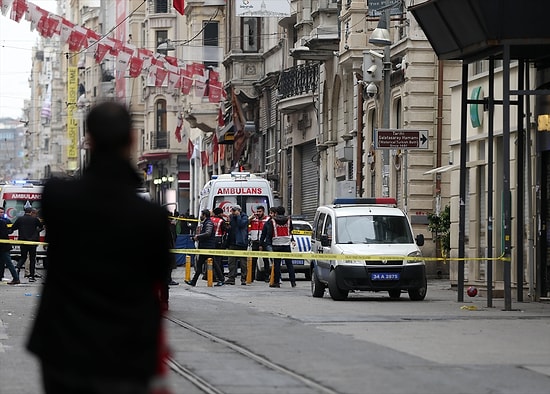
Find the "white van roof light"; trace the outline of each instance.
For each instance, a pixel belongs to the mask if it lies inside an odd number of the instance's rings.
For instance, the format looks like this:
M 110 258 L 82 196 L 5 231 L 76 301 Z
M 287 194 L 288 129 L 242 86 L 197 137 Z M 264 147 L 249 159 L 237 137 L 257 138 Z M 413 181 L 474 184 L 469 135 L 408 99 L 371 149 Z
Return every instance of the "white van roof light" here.
M 236 180 L 247 180 L 251 177 L 251 173 L 249 172 L 231 172 L 231 177 L 235 179 Z

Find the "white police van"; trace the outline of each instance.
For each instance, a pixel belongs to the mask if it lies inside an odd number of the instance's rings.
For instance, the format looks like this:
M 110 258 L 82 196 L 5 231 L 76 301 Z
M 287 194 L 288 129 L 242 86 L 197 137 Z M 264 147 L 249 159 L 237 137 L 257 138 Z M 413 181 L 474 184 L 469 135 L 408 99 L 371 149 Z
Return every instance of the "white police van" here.
M 387 291 L 390 297 L 396 299 L 400 297 L 402 291 L 407 291 L 411 300 L 423 300 L 427 292 L 427 283 L 425 266 L 419 246 L 425 244 L 422 233 L 414 239 L 411 225 L 405 213 L 397 207 L 394 198 L 370 198 L 350 199 L 335 199 L 333 204 L 319 207 L 316 212 L 313 225 L 312 241 L 312 252 L 316 255 L 311 262 L 311 288 L 313 297 L 323 297 L 326 286 L 333 300 L 345 300 L 350 291 Z M 329 256 L 325 259 L 320 258 L 317 254 L 330 254 L 339 256 Z M 334 259 L 341 255 L 354 255 L 347 259 Z

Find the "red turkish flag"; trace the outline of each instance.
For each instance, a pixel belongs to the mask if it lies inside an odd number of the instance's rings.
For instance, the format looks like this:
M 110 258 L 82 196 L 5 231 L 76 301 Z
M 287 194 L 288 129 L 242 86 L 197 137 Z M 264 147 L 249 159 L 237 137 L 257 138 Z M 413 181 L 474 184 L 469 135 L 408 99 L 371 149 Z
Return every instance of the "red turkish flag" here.
M 94 56 L 95 60 L 97 63 L 101 63 L 106 55 L 109 51 L 110 50 L 109 46 L 105 45 L 106 44 L 98 43 L 96 49 Z
M 73 52 L 77 52 L 86 46 L 87 42 L 86 29 L 80 26 L 74 26 L 71 33 L 68 38 L 69 50 Z
M 182 15 L 184 15 L 184 0 L 173 0 L 173 6 L 176 11 Z
M 213 159 L 214 163 L 217 163 L 218 161 L 219 145 L 217 135 L 218 134 L 214 133 L 213 142 L 212 140 L 213 148 Z
M 188 147 L 187 156 L 188 160 L 190 160 L 192 156 L 194 150 L 194 146 L 190 138 L 188 140 Z
M 10 16 L 10 20 L 11 19 L 19 23 L 21 19 L 26 12 L 28 8 L 27 1 L 25 0 L 14 0 L 12 4 Z
M 219 128 L 223 128 L 225 125 L 224 116 L 221 105 L 220 104 L 217 119 Z
M 221 98 L 222 84 L 221 82 L 215 81 L 210 81 L 208 85 L 208 98 L 211 103 L 215 103 L 219 102 Z
M 133 57 L 133 55 L 130 59 L 129 66 L 129 76 L 134 78 L 138 77 L 141 73 L 143 68 L 143 63 L 144 61 L 138 57 Z
M 183 121 L 181 113 L 178 113 L 177 127 L 176 128 L 175 132 L 175 136 L 178 142 L 180 144 L 182 139 L 181 132 Z
M 201 163 L 202 167 L 208 166 L 209 165 L 209 161 L 208 152 L 206 151 L 201 151 Z
M 193 82 L 193 80 L 191 76 L 191 72 L 186 69 L 182 69 L 182 88 L 181 90 L 183 94 L 188 95 L 190 92 Z

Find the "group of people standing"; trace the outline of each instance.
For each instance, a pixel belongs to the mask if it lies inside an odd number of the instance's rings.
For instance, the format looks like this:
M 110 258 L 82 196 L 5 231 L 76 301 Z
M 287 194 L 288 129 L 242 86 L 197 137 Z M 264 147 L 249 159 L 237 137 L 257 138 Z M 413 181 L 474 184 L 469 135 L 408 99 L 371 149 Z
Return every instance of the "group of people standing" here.
M 13 246 L 9 243 L 0 243 L 0 280 L 2 279 L 6 267 L 10 272 L 12 279 L 8 284 L 13 285 L 20 284 L 19 270 L 25 266 L 26 275 L 29 282 L 35 282 L 37 276 L 36 271 L 36 263 L 37 245 L 24 243 L 20 245 L 20 258 L 16 267 L 13 264 L 10 252 Z M 0 206 L 0 239 L 8 240 L 10 234 L 17 230 L 18 232 L 18 240 L 23 241 L 31 241 L 36 242 L 40 240 L 40 233 L 44 227 L 37 215 L 37 210 L 29 205 L 24 208 L 24 214 L 16 219 L 13 225 L 10 220 L 4 217 L 4 208 Z M 25 265 L 28 257 L 29 264 Z
M 290 216 L 285 216 L 285 207 L 270 207 L 269 215 L 265 215 L 265 207 L 261 205 L 257 206 L 254 213 L 249 217 L 238 204 L 231 206 L 231 213 L 227 219 L 221 208 L 215 208 L 212 213 L 207 209 L 202 210 L 200 214 L 200 226 L 192 239 L 198 242 L 198 249 L 214 249 L 247 250 L 250 244 L 252 251 L 291 252 L 291 247 L 294 241 L 292 234 L 293 227 Z M 228 275 L 225 279 L 223 268 L 222 256 L 213 256 L 213 265 L 215 286 L 230 285 L 235 285 L 238 272 L 238 263 L 240 263 L 240 277 L 241 285 L 246 285 L 248 269 L 245 257 L 228 254 Z M 270 282 L 270 287 L 280 288 L 281 268 L 281 258 L 273 258 L 274 270 L 274 278 L 270 281 L 268 276 L 270 264 L 268 259 L 263 259 L 266 282 Z M 191 286 L 196 286 L 198 279 L 203 273 L 203 269 L 209 256 L 201 253 L 197 259 L 193 279 L 184 282 Z M 295 274 L 291 259 L 284 259 L 292 287 L 296 287 Z M 252 261 L 252 281 L 258 264 L 258 258 L 254 257 Z

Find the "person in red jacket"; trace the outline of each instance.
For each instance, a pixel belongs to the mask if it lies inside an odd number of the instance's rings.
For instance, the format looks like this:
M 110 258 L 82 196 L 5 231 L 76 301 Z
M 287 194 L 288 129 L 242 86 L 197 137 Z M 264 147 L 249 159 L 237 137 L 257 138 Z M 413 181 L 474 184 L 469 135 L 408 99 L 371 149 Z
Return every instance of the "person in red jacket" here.
M 251 251 L 260 251 L 260 241 L 262 230 L 265 224 L 270 218 L 269 216 L 265 215 L 265 210 L 264 206 L 260 205 L 256 207 L 256 211 L 249 217 L 249 225 L 248 229 L 249 233 L 249 239 L 251 243 Z M 254 281 L 254 277 L 256 273 L 257 267 L 258 258 L 253 256 L 252 261 L 252 281 Z M 266 260 L 264 263 L 264 269 L 270 265 Z

